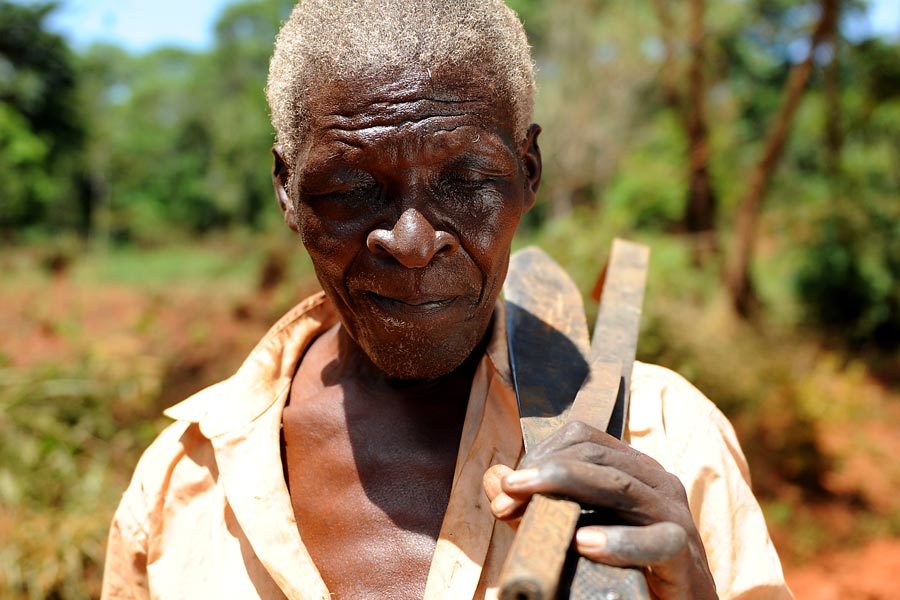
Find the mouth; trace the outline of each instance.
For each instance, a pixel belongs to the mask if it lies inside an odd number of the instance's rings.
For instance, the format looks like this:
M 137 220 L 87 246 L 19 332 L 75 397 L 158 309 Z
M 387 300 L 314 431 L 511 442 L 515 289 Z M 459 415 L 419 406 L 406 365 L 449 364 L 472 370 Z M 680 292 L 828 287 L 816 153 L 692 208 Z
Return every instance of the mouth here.
M 459 298 L 459 296 L 443 297 L 432 297 L 426 296 L 406 298 L 402 299 L 389 297 L 372 292 L 366 292 L 366 295 L 372 303 L 389 313 L 396 314 L 417 314 L 426 315 L 440 312 L 449 307 Z

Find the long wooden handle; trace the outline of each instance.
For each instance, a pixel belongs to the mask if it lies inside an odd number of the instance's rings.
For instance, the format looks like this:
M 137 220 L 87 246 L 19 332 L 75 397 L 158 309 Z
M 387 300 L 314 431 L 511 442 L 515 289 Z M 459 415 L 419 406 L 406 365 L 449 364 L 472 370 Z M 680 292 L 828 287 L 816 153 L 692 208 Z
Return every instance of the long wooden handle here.
M 552 498 L 540 494 L 533 496 L 522 519 L 503 568 L 500 584 L 500 600 L 551 600 L 555 598 L 567 552 L 570 546 L 581 511 L 579 504 L 568 500 Z

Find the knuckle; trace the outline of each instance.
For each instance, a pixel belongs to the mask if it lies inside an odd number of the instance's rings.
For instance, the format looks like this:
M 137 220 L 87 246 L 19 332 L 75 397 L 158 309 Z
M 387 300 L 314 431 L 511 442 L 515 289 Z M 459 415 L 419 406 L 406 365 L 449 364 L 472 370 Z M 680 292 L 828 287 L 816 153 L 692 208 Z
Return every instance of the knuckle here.
M 659 531 L 657 533 L 662 543 L 662 550 L 669 555 L 674 555 L 680 552 L 687 545 L 688 539 L 687 533 L 683 527 L 673 522 L 663 522 L 658 524 Z
M 556 483 L 568 479 L 570 474 L 570 462 L 557 459 L 551 459 L 542 463 L 540 467 L 540 471 L 543 478 L 548 481 Z
M 686 504 L 688 499 L 687 496 L 687 492 L 683 484 L 679 478 L 672 474 L 668 474 L 667 483 L 668 490 L 671 496 Z
M 605 465 L 610 463 L 610 452 L 608 448 L 602 445 L 594 443 L 585 443 L 580 447 L 584 461 L 599 465 Z
M 659 477 L 656 484 L 652 486 L 667 497 L 677 499 L 687 498 L 686 491 L 680 479 L 673 474 L 661 468 L 659 472 Z
M 571 443 L 590 440 L 595 429 L 582 421 L 575 420 L 567 423 L 562 427 L 561 432 L 562 438 Z
M 627 495 L 632 490 L 633 484 L 632 479 L 623 473 L 617 470 L 612 470 L 609 474 L 609 484 L 612 489 L 622 495 Z

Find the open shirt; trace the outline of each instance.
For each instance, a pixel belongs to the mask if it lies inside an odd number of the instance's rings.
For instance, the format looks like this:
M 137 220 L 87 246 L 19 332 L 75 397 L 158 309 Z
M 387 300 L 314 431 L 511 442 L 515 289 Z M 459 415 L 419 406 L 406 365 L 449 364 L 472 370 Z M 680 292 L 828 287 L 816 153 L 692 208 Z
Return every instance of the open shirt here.
M 175 422 L 165 429 L 145 452 L 113 518 L 107 549 L 102 595 L 104 600 L 206 598 L 319 600 L 331 596 L 303 542 L 284 477 L 280 449 L 282 415 L 293 378 L 306 349 L 315 338 L 338 322 L 338 314 L 321 292 L 293 308 L 266 335 L 235 374 L 165 411 Z M 635 362 L 631 385 L 631 403 L 624 440 L 656 460 L 682 481 L 721 599 L 792 599 L 760 509 L 750 489 L 748 467 L 730 423 L 710 401 L 679 375 L 657 366 Z M 515 532 L 508 525 L 494 520 L 482 487 L 482 476 L 492 464 L 516 465 L 523 451 L 516 399 L 510 377 L 502 303 L 498 303 L 490 342 L 473 379 L 450 495 L 427 580 L 425 599 L 495 598 L 499 572 Z

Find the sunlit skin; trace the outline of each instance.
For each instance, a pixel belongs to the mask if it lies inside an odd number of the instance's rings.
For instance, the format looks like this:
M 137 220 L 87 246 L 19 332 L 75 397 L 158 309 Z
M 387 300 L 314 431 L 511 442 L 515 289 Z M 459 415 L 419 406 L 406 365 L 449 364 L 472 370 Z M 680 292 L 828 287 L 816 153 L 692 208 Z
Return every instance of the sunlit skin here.
M 307 351 L 294 378 L 283 419 L 284 459 L 292 503 L 305 545 L 335 598 L 421 598 L 449 493 L 472 378 L 491 326 L 494 305 L 506 274 L 511 241 L 521 217 L 532 207 L 542 177 L 537 125 L 521 140 L 514 134 L 512 112 L 490 94 L 492 86 L 472 72 L 430 71 L 364 77 L 321 88 L 310 100 L 310 129 L 296 159 L 289 163 L 275 146 L 274 187 L 287 224 L 300 235 L 313 261 L 320 283 L 340 314 L 341 323 L 318 338 Z M 485 490 L 496 517 L 514 522 L 534 492 L 566 495 L 588 506 L 612 508 L 627 528 L 582 527 L 577 548 L 586 556 L 616 564 L 653 565 L 650 583 L 660 598 L 714 598 L 715 593 L 700 539 L 694 526 L 682 485 L 656 462 L 595 429 L 582 425 L 565 429 L 544 442 L 517 472 L 502 466 L 485 473 Z M 597 543 L 604 531 L 608 542 L 604 548 Z

